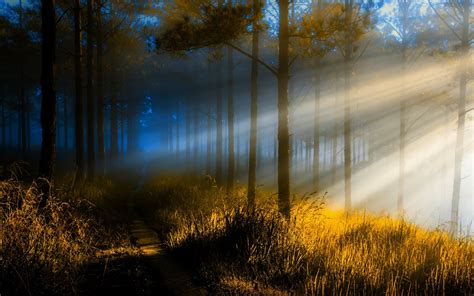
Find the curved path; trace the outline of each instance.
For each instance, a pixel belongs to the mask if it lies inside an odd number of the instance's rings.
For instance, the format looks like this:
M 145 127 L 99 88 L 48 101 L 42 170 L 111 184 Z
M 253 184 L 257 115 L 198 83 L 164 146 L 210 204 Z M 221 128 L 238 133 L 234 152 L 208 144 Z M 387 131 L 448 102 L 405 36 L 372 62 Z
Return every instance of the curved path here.
M 133 197 L 128 200 L 128 209 L 130 220 L 130 230 L 132 242 L 140 248 L 151 268 L 156 275 L 156 279 L 159 286 L 164 290 L 160 291 L 160 295 L 208 295 L 207 291 L 203 288 L 195 285 L 191 273 L 183 268 L 171 258 L 167 255 L 165 250 L 162 245 L 156 232 L 151 229 L 137 213 L 134 206 Z

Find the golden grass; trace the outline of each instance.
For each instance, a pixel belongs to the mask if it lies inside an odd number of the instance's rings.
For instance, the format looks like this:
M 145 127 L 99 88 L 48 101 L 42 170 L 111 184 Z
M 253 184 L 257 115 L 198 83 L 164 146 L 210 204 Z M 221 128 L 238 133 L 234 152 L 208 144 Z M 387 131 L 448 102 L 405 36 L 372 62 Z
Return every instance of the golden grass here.
M 445 231 L 423 229 L 407 221 L 359 212 L 348 214 L 341 211 L 332 211 L 326 208 L 317 200 L 312 202 L 308 199 L 295 200 L 292 211 L 292 217 L 289 221 L 282 218 L 277 211 L 275 198 L 260 194 L 257 210 L 248 214 L 245 208 L 245 190 L 237 189 L 232 199 L 227 197 L 209 180 L 171 179 L 162 178 L 145 183 L 144 191 L 148 197 L 141 202 L 146 203 L 150 219 L 160 226 L 170 249 L 199 268 L 202 276 L 212 289 L 224 293 L 251 293 L 273 294 L 290 293 L 320 295 L 360 294 L 369 295 L 434 295 L 441 294 L 468 295 L 474 293 L 474 245 L 472 239 L 468 237 L 453 239 Z
M 24 183 L 12 178 L 0 182 L 0 293 L 7 295 L 34 295 L 73 294 L 81 278 L 81 273 L 85 265 L 97 258 L 99 247 L 112 245 L 120 237 L 102 225 L 99 218 L 99 210 L 92 202 L 100 202 L 104 197 L 108 189 L 107 184 L 85 184 L 80 192 L 76 192 L 67 186 L 57 186 L 44 209 L 39 207 L 41 196 L 35 183 Z

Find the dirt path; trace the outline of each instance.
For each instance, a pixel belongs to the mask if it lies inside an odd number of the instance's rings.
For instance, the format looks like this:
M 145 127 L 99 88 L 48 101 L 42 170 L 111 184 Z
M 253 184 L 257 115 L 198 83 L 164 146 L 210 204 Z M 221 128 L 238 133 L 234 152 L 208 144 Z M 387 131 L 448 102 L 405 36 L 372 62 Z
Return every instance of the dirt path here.
M 206 290 L 193 284 L 193 278 L 190 272 L 182 268 L 167 255 L 161 244 L 156 232 L 151 229 L 137 213 L 134 206 L 133 197 L 128 200 L 128 208 L 130 220 L 130 226 L 131 238 L 135 245 L 140 248 L 144 255 L 146 261 L 156 276 L 156 280 L 158 284 L 165 291 L 160 291 L 162 295 L 208 295 Z

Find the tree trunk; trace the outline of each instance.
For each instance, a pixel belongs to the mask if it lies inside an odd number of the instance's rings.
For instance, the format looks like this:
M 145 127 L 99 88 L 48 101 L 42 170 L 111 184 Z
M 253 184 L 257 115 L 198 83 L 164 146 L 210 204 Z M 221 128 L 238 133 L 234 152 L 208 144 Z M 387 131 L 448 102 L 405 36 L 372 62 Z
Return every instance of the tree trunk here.
M 314 125 L 313 150 L 313 186 L 317 192 L 320 190 L 320 156 L 319 158 L 320 150 L 320 97 L 321 89 L 320 85 L 321 83 L 321 79 L 319 71 L 320 71 L 319 67 L 320 65 L 317 59 L 314 66 L 315 100 Z
M 24 61 L 22 58 L 19 63 L 19 67 L 20 75 L 19 79 L 20 81 L 19 100 L 20 104 L 19 113 L 19 140 L 22 156 L 26 157 L 26 107 L 25 84 Z M 23 47 L 25 46 L 24 42 L 24 36 L 25 32 L 23 32 L 24 28 L 23 23 L 23 6 L 22 0 L 19 0 L 19 7 L 20 10 L 19 15 L 19 24 L 22 36 L 20 40 L 20 46 Z
M 290 186 L 289 163 L 289 158 L 290 154 L 289 149 L 289 129 L 288 122 L 289 118 L 288 107 L 289 60 L 289 39 L 288 16 L 288 0 L 279 0 L 279 9 L 280 13 L 279 26 L 279 50 L 278 85 L 278 182 L 279 208 L 280 212 L 286 217 L 290 217 Z
M 199 105 L 198 101 L 194 101 L 193 120 L 194 129 L 193 134 L 193 168 L 196 173 L 198 170 L 198 163 L 199 143 Z
M 27 105 L 26 114 L 26 126 L 27 132 L 26 132 L 27 150 L 30 151 L 31 151 L 31 112 L 29 107 L 30 105 L 30 101 L 28 97 L 27 97 L 26 101 Z
M 97 18 L 97 29 L 96 33 L 97 45 L 97 71 L 96 75 L 97 83 L 97 129 L 98 151 L 98 159 L 97 164 L 100 175 L 105 173 L 105 155 L 104 132 L 104 100 L 103 81 L 104 77 L 103 66 L 103 42 L 102 19 L 102 0 L 96 0 Z
M 129 95 L 129 97 L 127 107 L 127 152 L 128 156 L 132 156 L 136 153 L 138 149 L 137 145 L 138 141 L 137 136 L 137 121 L 135 118 L 137 111 L 136 109 L 137 105 L 136 99 L 133 98 L 133 95 Z
M 88 179 L 93 181 L 95 172 L 95 160 L 94 123 L 94 107 L 93 84 L 93 10 L 93 0 L 87 0 L 87 61 L 86 65 L 87 77 L 87 90 L 86 88 L 87 96 L 87 151 Z
M 406 134 L 406 104 L 404 88 L 405 84 L 405 66 L 407 61 L 406 54 L 406 48 L 403 44 L 402 55 L 402 70 L 401 77 L 402 75 L 401 95 L 400 108 L 399 143 L 399 182 L 398 187 L 397 208 L 399 215 L 403 215 L 404 205 L 404 194 L 405 182 L 404 178 L 405 170 L 405 156 Z M 405 41 L 402 42 L 405 43 Z
M 346 14 L 346 24 L 349 29 L 347 33 L 346 40 L 344 62 L 344 77 L 345 83 L 344 88 L 345 92 L 344 99 L 344 180 L 345 202 L 345 210 L 350 211 L 352 206 L 351 195 L 351 178 L 352 176 L 351 171 L 352 167 L 351 152 L 351 111 L 350 100 L 351 102 L 350 94 L 351 86 L 352 64 L 352 58 L 353 44 L 351 40 L 351 34 L 353 2 L 352 0 L 345 0 Z
M 452 235 L 456 235 L 458 231 L 459 215 L 459 208 L 461 185 L 461 178 L 463 157 L 464 139 L 464 129 L 466 116 L 466 112 L 465 108 L 466 104 L 466 94 L 468 78 L 468 66 L 470 63 L 466 60 L 469 59 L 470 37 L 469 29 L 470 25 L 470 19 L 471 1 L 465 0 L 463 4 L 463 15 L 461 49 L 461 57 L 460 66 L 461 70 L 460 85 L 460 93 L 458 107 L 458 122 L 456 136 L 455 158 L 454 163 L 454 175 L 453 190 L 451 214 L 451 231 Z
M 179 123 L 180 117 L 180 112 L 179 103 L 179 99 L 177 100 L 176 109 L 176 152 L 175 150 L 176 156 L 176 161 L 179 161 L 180 145 L 180 121 Z
M 251 62 L 251 95 L 250 120 L 249 154 L 248 155 L 249 159 L 248 172 L 248 194 L 247 198 L 248 202 L 248 208 L 252 211 L 255 207 L 256 185 L 256 171 L 257 159 L 256 155 L 257 143 L 257 131 L 258 109 L 258 64 L 257 60 L 259 57 L 259 39 L 258 22 L 256 19 L 253 24 L 252 41 L 252 56 L 253 58 Z M 253 6 L 254 14 L 259 11 L 260 0 L 253 0 Z
M 190 103 L 191 105 L 191 101 L 188 97 L 187 101 L 186 112 L 185 121 L 186 119 L 185 130 L 186 150 L 185 154 L 186 158 L 186 166 L 189 166 L 191 159 L 191 112 L 191 108 Z
M 231 195 L 233 190 L 234 184 L 235 163 L 234 146 L 234 105 L 233 101 L 234 83 L 233 71 L 234 63 L 233 52 L 232 48 L 228 47 L 228 100 L 227 104 L 228 126 L 228 162 L 227 185 L 227 196 Z
M 24 79 L 24 73 L 23 64 L 21 61 L 20 65 L 21 69 L 20 80 L 21 85 L 20 90 L 20 109 L 21 139 L 21 150 L 23 157 L 25 157 L 27 148 L 26 135 L 27 130 L 26 129 L 26 103 Z
M 207 106 L 207 114 L 206 133 L 206 137 L 207 141 L 206 148 L 206 174 L 210 176 L 211 176 L 212 172 L 211 171 L 211 148 L 212 138 L 211 134 L 212 128 L 211 123 L 212 125 L 211 116 L 211 106 L 210 102 L 208 102 Z M 209 81 L 208 90 L 212 89 L 212 81 L 211 77 L 212 70 L 210 61 L 208 61 L 208 77 Z
M 331 166 L 332 164 L 331 171 L 331 184 L 333 187 L 336 185 L 337 163 L 337 159 L 338 137 L 338 123 L 337 116 L 334 116 L 333 120 L 332 143 L 332 152 L 331 157 L 332 155 Z M 340 113 L 337 110 L 339 106 L 339 96 L 337 95 L 339 90 L 339 76 L 337 70 L 335 72 L 336 84 L 335 82 L 336 87 L 335 92 L 336 94 L 334 98 L 334 104 L 333 109 L 335 113 L 336 114 Z
M 56 119 L 56 96 L 54 84 L 55 47 L 56 45 L 56 20 L 54 0 L 43 0 L 41 6 L 41 15 L 42 23 L 41 28 L 42 36 L 41 69 L 41 89 L 42 93 L 41 116 L 42 140 L 39 167 L 39 177 L 43 178 L 47 181 L 40 182 L 40 189 L 43 194 L 40 205 L 42 207 L 45 207 L 50 190 L 50 184 L 48 181 L 52 181 L 54 169 L 55 157 Z
M 216 182 L 218 186 L 222 185 L 222 157 L 223 152 L 222 143 L 223 145 L 222 126 L 222 62 L 217 60 L 217 69 L 216 73 L 217 75 L 216 80 L 217 84 L 216 109 Z
M 125 153 L 125 126 L 126 122 L 125 109 L 123 101 L 123 98 L 120 103 L 120 155 L 121 159 L 124 159 Z
M 75 83 L 75 151 L 76 179 L 82 179 L 84 172 L 84 141 L 83 118 L 83 109 L 82 86 L 82 42 L 81 19 L 81 11 L 80 0 L 74 0 L 74 61 Z
M 112 170 L 115 165 L 118 159 L 119 154 L 118 139 L 118 104 L 117 99 L 118 95 L 117 86 L 117 74 L 115 68 L 112 68 L 111 73 L 111 82 L 110 111 L 110 167 Z
M 64 96 L 63 101 L 63 107 L 64 125 L 63 135 L 64 137 L 63 141 L 64 143 L 64 149 L 67 153 L 68 147 L 68 107 L 67 96 Z
M 5 104 L 5 98 L 6 94 L 5 89 L 4 87 L 2 94 L 1 101 L 1 115 L 2 123 L 1 127 L 2 133 L 2 146 L 1 151 L 4 152 L 6 151 L 6 123 Z

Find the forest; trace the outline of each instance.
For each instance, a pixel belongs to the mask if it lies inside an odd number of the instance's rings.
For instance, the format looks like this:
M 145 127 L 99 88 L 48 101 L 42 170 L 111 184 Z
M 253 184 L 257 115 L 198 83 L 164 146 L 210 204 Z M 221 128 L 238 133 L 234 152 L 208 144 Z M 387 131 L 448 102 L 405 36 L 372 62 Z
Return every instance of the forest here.
M 473 199 L 474 71 L 474 2 L 470 0 L 43 0 L 0 0 L 0 296 L 7 295 L 474 295 L 474 203 Z

